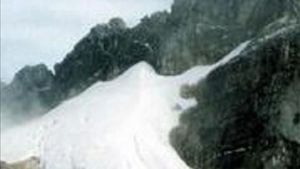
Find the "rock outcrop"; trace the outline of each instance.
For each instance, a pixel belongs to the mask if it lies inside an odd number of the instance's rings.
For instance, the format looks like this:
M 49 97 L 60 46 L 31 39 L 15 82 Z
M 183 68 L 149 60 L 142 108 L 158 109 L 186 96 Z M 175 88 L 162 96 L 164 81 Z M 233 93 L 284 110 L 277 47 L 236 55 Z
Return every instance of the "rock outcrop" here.
M 36 157 L 31 157 L 31 158 L 21 161 L 13 163 L 8 163 L 1 161 L 0 168 L 1 169 L 41 169 L 40 159 Z
M 252 42 L 250 46 L 238 56 L 225 65 L 218 68 L 209 74 L 208 77 L 197 85 L 192 87 L 189 96 L 194 96 L 198 103 L 196 107 L 191 108 L 184 113 L 181 118 L 181 125 L 173 131 L 171 136 L 173 141 L 174 146 L 185 161 L 194 168 L 229 169 L 295 169 L 300 167 L 300 128 L 299 121 L 300 99 L 300 25 L 282 30 L 280 34 L 275 34 L 266 39 L 258 39 Z

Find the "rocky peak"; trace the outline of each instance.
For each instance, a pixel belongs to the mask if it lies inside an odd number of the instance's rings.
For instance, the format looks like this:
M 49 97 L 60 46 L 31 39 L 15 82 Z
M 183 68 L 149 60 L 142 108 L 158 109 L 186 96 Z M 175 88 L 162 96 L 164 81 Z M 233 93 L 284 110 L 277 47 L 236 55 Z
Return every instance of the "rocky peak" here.
M 169 13 L 165 11 L 161 11 L 163 12 L 159 12 L 153 13 L 150 17 L 148 16 L 144 17 L 141 21 L 141 24 L 146 24 L 144 23 L 150 22 L 154 24 L 165 24 L 169 16 Z
M 124 32 L 127 28 L 126 24 L 122 18 L 113 18 L 108 22 L 110 23 L 104 24 L 98 24 L 92 28 L 90 32 L 87 36 L 87 37 L 92 38 L 96 37 L 101 39 L 106 37 L 109 36 L 114 35 L 112 34 L 120 33 Z
M 120 18 L 116 17 L 118 18 L 113 18 L 109 21 L 108 25 L 109 25 L 111 29 L 116 30 L 125 30 L 127 27 L 125 21 L 121 18 Z
M 52 72 L 48 69 L 46 65 L 42 64 L 38 64 L 40 65 L 32 66 L 26 66 L 17 73 L 14 78 L 12 82 L 12 85 L 16 86 L 20 86 L 25 87 L 28 89 L 40 89 L 51 86 L 53 83 L 54 76 L 53 76 Z
M 59 88 L 62 92 L 63 98 L 73 96 L 79 93 L 98 80 L 102 80 L 105 81 L 114 78 L 137 62 L 144 60 L 149 61 L 153 58 L 151 46 L 145 42 L 140 41 L 139 39 L 145 32 L 136 33 L 134 30 L 127 28 L 125 22 L 119 18 L 112 18 L 108 24 L 101 24 L 94 27 L 88 35 L 81 40 L 62 62 L 55 65 L 55 81 Z

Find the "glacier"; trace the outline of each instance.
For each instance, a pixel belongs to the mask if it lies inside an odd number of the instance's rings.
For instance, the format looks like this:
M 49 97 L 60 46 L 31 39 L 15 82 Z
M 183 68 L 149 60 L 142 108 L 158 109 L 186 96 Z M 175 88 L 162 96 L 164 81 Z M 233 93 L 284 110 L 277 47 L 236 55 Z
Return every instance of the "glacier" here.
M 59 106 L 40 118 L 37 118 L 22 125 L 11 128 L 1 132 L 1 160 L 8 162 L 13 162 L 23 160 L 35 156 L 41 159 L 41 168 L 50 169 L 97 169 L 101 168 L 106 169 L 189 169 L 189 168 L 172 147 L 169 140 L 169 135 L 171 130 L 178 125 L 180 114 L 187 108 L 197 103 L 192 99 L 187 100 L 180 97 L 180 90 L 183 85 L 188 84 L 194 84 L 206 77 L 207 74 L 217 67 L 226 63 L 239 54 L 245 49 L 250 42 L 248 41 L 238 46 L 238 47 L 216 64 L 204 66 L 198 66 L 191 69 L 180 75 L 174 76 L 166 76 L 158 75 L 149 64 L 145 62 L 141 62 L 137 64 L 116 79 L 106 82 L 98 82 L 78 96 L 64 102 Z

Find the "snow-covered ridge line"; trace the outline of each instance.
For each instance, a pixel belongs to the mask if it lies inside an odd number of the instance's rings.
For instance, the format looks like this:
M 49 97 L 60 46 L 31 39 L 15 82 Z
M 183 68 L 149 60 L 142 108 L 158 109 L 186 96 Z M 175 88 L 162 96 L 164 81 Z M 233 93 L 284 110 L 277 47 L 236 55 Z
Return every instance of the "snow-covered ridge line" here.
M 56 108 L 46 115 L 25 125 L 16 127 L 1 133 L 1 160 L 10 162 L 23 160 L 33 156 L 40 157 L 43 165 L 45 169 L 72 169 L 76 168 L 95 169 L 103 168 L 108 169 L 189 169 L 189 167 L 183 162 L 169 143 L 169 134 L 172 129 L 178 125 L 178 120 L 182 110 L 174 106 L 185 108 L 194 103 L 188 100 L 184 100 L 179 96 L 181 85 L 188 83 L 196 83 L 214 69 L 219 66 L 226 63 L 231 59 L 236 56 L 247 46 L 249 42 L 245 42 L 216 64 L 208 66 L 198 66 L 178 76 L 168 77 L 157 75 L 151 66 L 144 62 L 137 64 L 113 81 L 107 82 L 100 82 L 94 85 L 78 96 L 64 103 Z
M 230 61 L 232 59 L 239 55 L 251 42 L 250 40 L 249 40 L 242 43 L 233 50 L 228 54 L 221 59 L 221 60 L 216 63 L 211 65 L 207 65 L 195 66 L 195 67 L 188 70 L 181 75 L 177 76 L 178 78 L 182 78 L 181 81 L 188 84 L 192 84 L 196 83 L 200 80 L 204 78 L 212 71 L 218 67 L 223 65 Z

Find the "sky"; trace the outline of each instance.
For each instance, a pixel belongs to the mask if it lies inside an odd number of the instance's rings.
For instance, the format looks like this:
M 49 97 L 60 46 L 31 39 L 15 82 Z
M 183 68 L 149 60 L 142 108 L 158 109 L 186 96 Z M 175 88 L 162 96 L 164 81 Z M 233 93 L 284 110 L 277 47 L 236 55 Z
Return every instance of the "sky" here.
M 122 17 L 130 27 L 137 24 L 142 17 L 150 14 L 156 11 L 163 10 L 169 10 L 173 0 L 25 0 L 1 0 L 1 80 L 7 82 L 11 81 L 16 72 L 26 65 L 33 65 L 41 63 L 45 63 L 51 70 L 55 63 L 62 61 L 66 54 L 71 51 L 74 45 L 89 32 L 90 28 L 99 23 L 106 23 L 111 17 Z

